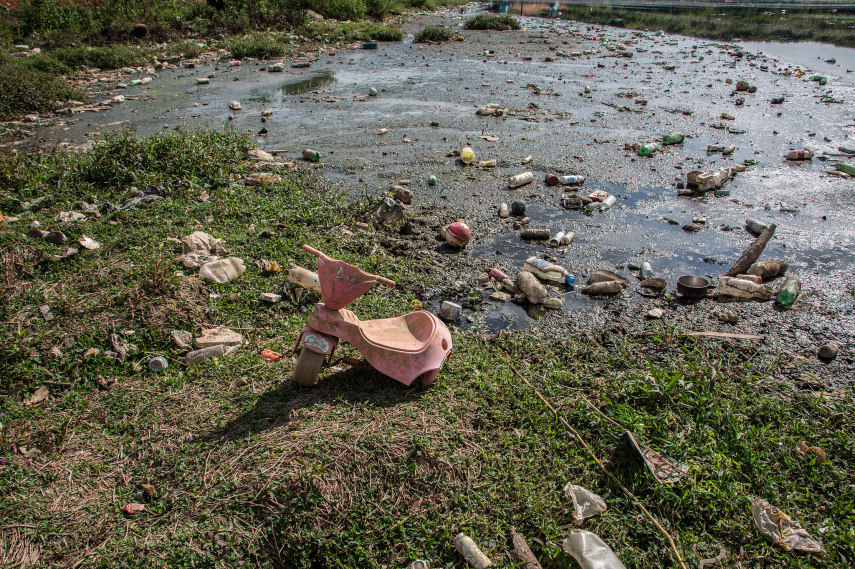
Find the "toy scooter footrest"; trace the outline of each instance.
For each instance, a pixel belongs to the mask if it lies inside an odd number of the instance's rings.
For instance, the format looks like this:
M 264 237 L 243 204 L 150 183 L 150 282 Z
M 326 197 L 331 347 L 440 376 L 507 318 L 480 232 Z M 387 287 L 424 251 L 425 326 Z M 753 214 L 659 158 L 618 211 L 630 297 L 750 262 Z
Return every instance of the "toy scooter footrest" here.
M 305 348 L 320 354 L 331 354 L 335 349 L 338 342 L 338 338 L 325 334 L 306 326 L 302 330 L 299 338 L 297 342 L 298 347 L 301 343 Z

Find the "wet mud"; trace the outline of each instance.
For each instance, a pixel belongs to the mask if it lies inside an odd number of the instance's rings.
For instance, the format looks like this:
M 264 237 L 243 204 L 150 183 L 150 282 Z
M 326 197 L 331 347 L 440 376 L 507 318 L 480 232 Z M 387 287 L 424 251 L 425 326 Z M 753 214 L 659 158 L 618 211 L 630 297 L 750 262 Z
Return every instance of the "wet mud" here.
M 414 192 L 412 231 L 391 241 L 407 241 L 407 255 L 443 266 L 443 280 L 411 292 L 436 310 L 445 298 L 465 304 L 460 327 L 488 332 L 535 327 L 551 334 L 654 333 L 666 336 L 672 331 L 714 331 L 763 335 L 758 347 L 788 354 L 793 363 L 809 361 L 808 372 L 849 384 L 854 365 L 855 180 L 829 176 L 836 160 L 855 161 L 838 155 L 838 147 L 855 148 L 855 76 L 840 65 L 823 64 L 826 86 L 810 80 L 813 69 L 724 43 L 538 18 L 523 18 L 524 30 L 508 32 L 467 31 L 460 28 L 467 15 L 454 13 L 415 16 L 406 23 L 404 42 L 381 43 L 378 49 L 315 53 L 303 59 L 311 66 L 269 73 L 266 62 L 247 62 L 234 69 L 223 63 L 163 71 L 151 85 L 122 91 L 132 98 L 123 105 L 39 133 L 47 142 L 77 142 L 132 125 L 143 135 L 174 128 L 227 125 L 254 133 L 266 127 L 268 134 L 258 137 L 260 147 L 297 160 L 306 146 L 323 152 L 324 175 L 354 196 L 375 195 L 404 180 Z M 802 282 L 803 295 L 791 309 L 782 310 L 769 303 L 682 299 L 675 290 L 677 276 L 688 274 L 717 280 L 755 238 L 743 227 L 748 217 L 779 226 L 761 259 L 784 258 Z M 496 266 L 515 274 L 530 255 L 549 258 L 569 269 L 580 285 L 595 269 L 611 269 L 629 278 L 634 285 L 615 298 L 591 298 L 572 290 L 551 288 L 550 295 L 564 298 L 561 311 L 490 301 L 476 277 Z M 600 188 L 618 197 L 614 207 L 601 213 L 567 210 L 561 206 L 562 187 L 548 187 L 543 180 L 547 173 L 585 175 L 584 194 Z M 728 196 L 678 197 L 677 186 L 689 171 L 741 164 L 755 162 L 726 185 Z M 511 219 L 497 217 L 498 204 L 525 200 L 532 226 L 576 233 L 571 245 L 559 248 L 520 239 Z M 670 285 L 658 300 L 637 295 L 632 267 L 645 261 Z M 458 29 L 466 41 L 435 45 L 413 44 L 412 35 L 427 25 L 443 25 Z M 439 227 L 460 218 L 472 228 L 474 240 L 460 253 L 437 238 Z M 655 141 L 672 130 L 686 133 L 687 140 L 644 159 L 625 146 Z M 497 160 L 496 169 L 465 167 L 452 153 L 469 144 L 479 160 Z M 816 347 L 833 340 L 843 347 L 835 362 L 817 362 Z M 506 177 L 526 170 L 535 173 L 534 183 L 509 191 Z M 810 148 L 817 154 L 812 161 L 788 162 L 782 156 L 791 148 Z M 476 116 L 477 108 L 490 103 L 517 111 L 501 117 Z M 738 312 L 738 324 L 721 324 L 715 314 L 723 308 Z M 710 144 L 735 145 L 733 156 L 705 152 Z M 700 232 L 690 233 L 681 228 L 697 217 L 707 218 Z M 756 93 L 733 92 L 740 78 L 757 87 Z M 653 306 L 666 310 L 661 321 L 644 317 Z M 196 85 L 196 77 L 211 76 L 210 85 Z M 242 111 L 229 111 L 231 100 L 241 101 Z M 784 104 L 771 104 L 770 99 L 783 96 Z M 274 112 L 263 123 L 261 110 Z

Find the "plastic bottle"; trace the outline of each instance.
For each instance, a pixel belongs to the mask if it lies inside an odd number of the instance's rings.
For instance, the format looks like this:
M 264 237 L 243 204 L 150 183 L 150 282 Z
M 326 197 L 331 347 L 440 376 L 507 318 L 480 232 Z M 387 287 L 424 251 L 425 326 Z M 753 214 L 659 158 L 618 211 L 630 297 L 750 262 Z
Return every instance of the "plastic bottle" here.
M 565 233 L 564 231 L 559 231 L 551 237 L 549 241 L 549 245 L 553 247 L 557 247 L 561 245 L 564 237 Z
M 561 241 L 562 246 L 563 245 L 570 245 L 575 237 L 575 233 L 570 231 L 569 231 L 564 234 L 564 235 Z
M 753 282 L 756 284 L 763 284 L 762 277 L 758 275 L 746 274 L 736 274 L 736 278 Z
M 662 148 L 660 143 L 650 143 L 641 146 L 638 150 L 638 156 L 647 156 L 651 155 Z
M 769 226 L 767 224 L 755 219 L 746 219 L 746 226 L 749 231 L 757 235 L 763 233 Z
M 148 365 L 150 371 L 155 372 L 160 372 L 168 368 L 169 365 L 167 360 L 163 356 L 158 356 L 149 360 Z
M 757 284 L 751 281 L 737 278 L 724 276 L 719 278 L 718 287 L 718 292 L 725 295 L 754 300 L 769 300 L 772 295 L 772 290 L 769 285 Z
M 546 177 L 546 183 L 551 186 L 562 185 L 583 185 L 586 179 L 584 176 L 574 175 L 557 176 L 553 174 L 548 174 Z
M 496 161 L 494 160 L 488 160 L 486 161 L 479 161 L 476 165 L 477 167 L 482 168 L 492 168 L 496 167 Z
M 454 543 L 457 550 L 467 561 L 471 565 L 476 569 L 486 569 L 492 566 L 492 563 L 473 541 L 473 540 L 461 532 L 454 539 Z
M 369 92 L 369 96 L 374 97 L 375 97 L 379 94 L 378 93 L 375 87 L 370 87 Z
M 470 165 L 475 162 L 475 156 L 474 152 L 472 148 L 467 146 L 461 150 L 460 155 L 461 159 L 464 164 Z
M 304 159 L 311 162 L 319 162 L 322 156 L 320 152 L 313 150 L 309 148 L 305 148 L 302 154 Z
M 799 295 L 801 286 L 800 280 L 794 276 L 790 276 L 785 279 L 776 296 L 776 302 L 783 306 L 789 306 L 793 304 Z
M 531 172 L 526 172 L 509 177 L 507 185 L 511 188 L 517 188 L 530 183 L 534 181 L 534 174 Z
M 814 156 L 813 151 L 806 149 L 794 149 L 789 151 L 784 157 L 788 160 L 809 160 Z
M 565 283 L 565 278 L 571 274 L 565 268 L 540 258 L 532 256 L 525 261 L 524 266 L 524 271 L 528 271 L 538 277 L 539 279 L 559 284 Z
M 613 195 L 609 195 L 600 203 L 599 210 L 605 210 L 609 209 L 615 205 L 616 201 L 616 197 Z
M 517 217 L 524 215 L 526 211 L 526 204 L 523 202 L 518 200 L 511 203 L 510 210 L 511 214 Z
M 510 277 L 498 268 L 494 268 L 489 271 L 489 276 L 498 280 L 501 282 Z
M 673 132 L 663 136 L 662 141 L 662 145 L 669 145 L 682 143 L 685 139 L 685 135 L 681 132 Z
M 240 346 L 215 345 L 189 352 L 184 358 L 185 363 L 190 364 L 197 363 L 206 359 L 230 354 L 237 350 Z
M 321 290 L 318 274 L 302 267 L 296 266 L 288 270 L 287 280 L 291 283 L 306 289 L 312 290 L 318 294 L 321 294 Z
M 509 217 L 510 213 L 509 209 L 508 204 L 502 202 L 499 206 L 498 210 L 498 214 L 500 218 L 505 218 Z
M 654 274 L 650 263 L 646 261 L 642 263 L 640 272 L 643 279 L 653 278 Z
M 544 285 L 540 283 L 537 277 L 531 272 L 527 270 L 522 270 L 516 277 L 515 283 L 518 289 L 524 294 L 529 303 L 534 304 L 542 304 L 545 300 L 547 295 L 547 291 Z
M 438 182 L 437 178 L 433 175 L 431 175 L 428 180 L 429 186 L 435 186 L 439 183 Z
M 597 535 L 584 530 L 576 529 L 571 531 L 570 535 L 562 544 L 565 552 L 569 554 L 578 562 L 582 569 L 626 569 L 620 560 L 606 543 Z

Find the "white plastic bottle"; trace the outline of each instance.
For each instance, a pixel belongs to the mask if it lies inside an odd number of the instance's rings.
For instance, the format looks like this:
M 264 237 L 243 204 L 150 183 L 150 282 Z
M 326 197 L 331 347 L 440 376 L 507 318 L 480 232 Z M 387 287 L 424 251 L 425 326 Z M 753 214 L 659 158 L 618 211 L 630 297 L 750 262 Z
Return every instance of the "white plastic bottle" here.
M 513 189 L 513 188 L 517 188 L 533 182 L 534 178 L 534 174 L 531 172 L 525 172 L 520 174 L 514 175 L 509 177 L 508 182 L 508 186 Z
M 302 267 L 296 266 L 288 270 L 287 280 L 291 283 L 306 289 L 312 290 L 318 294 L 321 294 L 321 289 L 318 274 Z

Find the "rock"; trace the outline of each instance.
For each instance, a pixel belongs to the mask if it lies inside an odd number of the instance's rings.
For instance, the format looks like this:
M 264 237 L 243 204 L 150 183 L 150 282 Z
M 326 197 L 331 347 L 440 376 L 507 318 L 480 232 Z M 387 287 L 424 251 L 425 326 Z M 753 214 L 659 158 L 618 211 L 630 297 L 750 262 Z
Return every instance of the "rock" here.
M 275 161 L 275 157 L 271 154 L 262 150 L 258 149 L 254 149 L 248 151 L 246 155 L 247 159 L 267 162 L 271 162 Z
M 664 310 L 660 308 L 654 308 L 650 310 L 649 310 L 646 315 L 648 318 L 655 319 L 661 319 L 664 315 Z
M 748 91 L 750 86 L 747 80 L 739 80 L 736 85 L 736 90 L 739 91 Z
M 203 264 L 199 271 L 199 277 L 206 280 L 222 284 L 232 281 L 243 275 L 246 269 L 244 262 L 240 258 L 234 257 L 230 257 Z
M 238 333 L 227 328 L 221 327 L 201 330 L 201 336 L 196 338 L 193 342 L 198 349 L 202 349 L 214 346 L 237 346 L 242 344 L 243 340 L 242 336 Z
M 402 186 L 393 186 L 391 190 L 394 190 L 393 199 L 402 203 L 406 205 L 410 205 L 412 203 L 414 195 L 413 191 L 409 189 Z
M 703 227 L 702 225 L 695 223 L 690 223 L 683 226 L 682 229 L 687 232 L 693 233 L 697 232 L 702 231 Z
M 563 306 L 563 299 L 556 297 L 547 299 L 544 303 L 544 308 L 552 310 L 560 310 Z
M 821 358 L 830 360 L 835 358 L 838 354 L 839 350 L 839 346 L 835 342 L 830 342 L 825 344 L 819 348 L 818 353 L 819 357 Z
M 729 310 L 725 310 L 718 313 L 717 317 L 721 322 L 734 324 L 738 322 L 739 318 L 737 314 L 733 311 Z
M 240 111 L 242 108 L 241 103 L 238 101 L 231 101 L 228 106 L 231 110 L 236 111 Z
M 148 29 L 146 25 L 142 23 L 138 23 L 134 25 L 134 26 L 130 34 L 137 38 L 141 38 L 145 37 L 148 33 Z
M 613 272 L 606 270 L 598 270 L 591 274 L 587 282 L 588 285 L 592 285 L 596 283 L 605 282 L 610 282 L 612 281 L 617 282 L 624 288 L 628 287 L 630 283 L 627 279 Z
M 497 291 L 490 294 L 489 299 L 500 302 L 507 302 L 511 300 L 512 296 L 508 293 L 500 291 Z
M 526 271 L 521 271 L 516 277 L 515 284 L 525 296 L 529 303 L 534 304 L 543 304 L 546 299 L 547 293 L 545 286 L 530 272 Z
M 276 294 L 272 293 L 261 293 L 259 298 L 261 302 L 272 304 L 278 303 L 281 299 L 281 295 Z
M 173 341 L 179 348 L 184 349 L 191 349 L 193 340 L 192 334 L 188 331 L 180 330 L 172 330 L 171 335 Z

